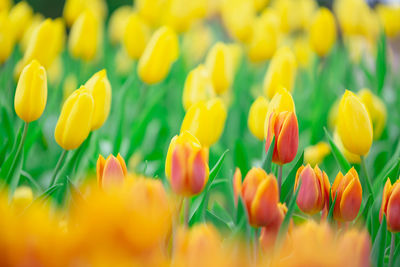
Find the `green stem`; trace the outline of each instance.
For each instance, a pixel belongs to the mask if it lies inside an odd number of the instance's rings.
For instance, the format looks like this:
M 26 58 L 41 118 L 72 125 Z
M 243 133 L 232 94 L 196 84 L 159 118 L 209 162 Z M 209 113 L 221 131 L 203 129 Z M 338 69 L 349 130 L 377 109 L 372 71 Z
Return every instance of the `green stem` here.
M 67 150 L 63 150 L 62 154 L 61 154 L 59 159 L 54 170 L 53 175 L 51 179 L 51 181 L 50 186 L 54 186 L 56 182 L 57 175 L 61 168 L 62 164 L 62 163 L 64 160 L 68 151 Z
M 279 165 L 278 180 L 278 184 L 279 196 L 281 195 L 281 191 L 282 179 L 283 165 Z
M 370 179 L 368 175 L 367 169 L 366 167 L 365 160 L 364 156 L 361 156 L 361 166 L 363 170 L 365 176 L 365 180 L 367 184 L 367 189 L 368 187 L 369 194 L 373 196 L 373 192 Z
M 190 201 L 189 197 L 185 197 L 184 200 L 184 225 L 187 227 L 189 227 L 189 217 L 190 205 Z
M 23 133 L 19 144 L 17 150 L 15 154 L 11 165 L 7 175 L 6 178 L 6 183 L 8 183 L 13 170 L 17 161 L 17 159 L 19 156 L 23 148 L 25 140 L 27 135 L 28 127 L 29 123 L 25 122 L 24 125 Z
M 389 259 L 389 265 L 387 266 L 392 267 L 393 265 L 393 259 L 395 247 L 395 233 L 392 233 L 391 240 L 390 254 Z

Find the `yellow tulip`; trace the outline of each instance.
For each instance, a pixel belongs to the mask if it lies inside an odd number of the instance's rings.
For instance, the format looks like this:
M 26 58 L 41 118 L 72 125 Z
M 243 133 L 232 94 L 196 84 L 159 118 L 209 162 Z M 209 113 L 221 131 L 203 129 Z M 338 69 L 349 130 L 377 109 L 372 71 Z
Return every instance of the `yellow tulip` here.
M 326 8 L 320 8 L 314 16 L 311 26 L 310 31 L 310 42 L 313 49 L 319 56 L 326 56 L 330 51 L 336 40 L 336 28 L 335 19 L 332 13 Z
M 0 64 L 4 63 L 9 57 L 11 54 L 13 50 L 14 46 L 14 38 L 12 29 L 11 22 L 10 22 L 6 12 L 0 12 Z
M 187 32 L 183 35 L 182 46 L 182 52 L 186 63 L 191 67 L 197 65 L 204 57 L 209 48 L 212 43 L 213 39 L 213 34 L 211 28 L 206 24 L 200 23 L 195 25 Z
M 68 97 L 72 94 L 77 87 L 78 85 L 77 77 L 72 73 L 65 77 L 63 87 L 63 100 L 62 102 L 64 103 Z
M 333 136 L 334 141 L 336 145 L 339 149 L 343 155 L 347 160 L 350 163 L 357 163 L 357 164 L 361 162 L 361 158 L 359 155 L 349 152 L 344 146 L 342 142 L 336 129 Z
M 68 97 L 63 106 L 55 130 L 55 140 L 64 150 L 73 150 L 80 146 L 89 135 L 92 124 L 92 119 L 94 112 L 94 101 L 90 92 L 83 86 L 82 86 Z
M 359 91 L 358 94 L 359 98 L 366 108 L 369 114 L 373 127 L 373 135 L 374 139 L 379 139 L 384 129 L 386 122 L 387 115 L 387 111 L 384 102 L 377 96 L 373 94 L 370 90 L 365 88 Z
M 185 110 L 187 110 L 195 103 L 202 100 L 208 100 L 214 97 L 215 95 L 212 80 L 208 71 L 203 65 L 199 65 L 199 66 L 192 70 L 188 75 L 185 82 L 183 92 L 183 105 Z
M 157 26 L 160 24 L 163 13 L 164 13 L 168 3 L 168 1 L 164 0 L 136 0 L 135 3 L 135 10 L 137 10 L 140 16 L 144 18 L 147 22 L 148 23 L 153 26 Z
M 28 123 L 37 120 L 42 114 L 46 105 L 47 99 L 47 81 L 46 72 L 43 66 L 41 66 L 39 62 L 34 60 L 24 68 L 18 81 L 14 100 L 14 104 L 15 110 L 18 116 L 23 120 Z
M 369 9 L 367 2 L 362 0 L 337 0 L 334 4 L 334 11 L 338 19 L 339 24 L 342 31 L 345 35 L 355 35 L 362 34 L 363 32 L 364 25 L 368 25 L 368 21 L 365 21 L 365 17 L 364 15 Z
M 330 146 L 325 142 L 320 142 L 315 145 L 306 147 L 304 151 L 304 161 L 314 167 L 315 166 L 321 163 L 324 159 L 330 152 Z
M 94 13 L 87 8 L 77 19 L 72 26 L 70 33 L 68 47 L 69 45 L 69 50 L 72 56 L 76 58 L 80 58 L 87 61 L 92 60 L 96 55 L 99 45 L 100 24 Z
M 304 38 L 299 37 L 294 40 L 293 46 L 293 50 L 296 57 L 296 60 L 301 68 L 305 68 L 309 67 L 312 61 L 313 55 L 314 57 L 313 51 L 311 48 L 309 41 Z
M 135 59 L 139 59 L 144 51 L 149 40 L 151 35 L 149 26 L 145 22 L 139 15 L 135 13 L 131 13 L 128 18 L 127 22 L 123 36 L 123 42 L 125 49 L 130 57 L 130 58 Z
M 277 47 L 279 39 L 279 17 L 271 10 L 265 10 L 261 16 L 256 19 L 253 28 L 253 32 L 252 36 L 248 45 L 248 55 L 251 61 L 255 62 L 259 62 L 264 61 L 272 57 Z
M 118 49 L 117 53 L 114 59 L 115 61 L 115 72 L 120 76 L 127 76 L 131 73 L 134 61 L 133 61 L 127 53 L 127 52 L 123 47 L 119 49 Z
M 60 56 L 56 58 L 47 70 L 49 81 L 50 84 L 53 85 L 57 85 L 60 81 L 62 77 L 63 73 L 63 62 L 61 57 Z
M 253 0 L 255 9 L 257 11 L 259 11 L 266 7 L 269 2 L 269 0 Z
M 110 83 L 107 77 L 106 71 L 107 70 L 103 69 L 92 76 L 85 84 L 85 86 L 90 93 L 92 94 L 94 102 L 94 111 L 91 126 L 92 131 L 97 129 L 101 127 L 104 123 L 108 117 L 110 111 L 112 92 Z
M 233 78 L 233 59 L 232 54 L 228 46 L 224 43 L 218 42 L 212 47 L 207 56 L 206 61 L 206 65 L 211 75 L 214 87 L 215 92 L 218 94 L 222 94 L 226 92 L 230 88 Z
M 40 14 L 35 14 L 32 19 L 30 24 L 25 30 L 20 42 L 20 46 L 23 52 L 27 52 L 26 51 L 32 39 L 32 37 L 36 30 L 39 26 L 44 21 L 44 17 Z
M 93 13 L 99 20 L 103 20 L 107 14 L 107 5 L 105 0 L 66 0 L 63 11 L 63 16 L 68 26 L 71 27 L 79 17 L 86 9 L 90 9 Z
M 275 94 L 277 90 L 281 87 L 286 88 L 290 93 L 293 89 L 296 76 L 296 68 L 297 68 L 295 56 L 291 49 L 287 46 L 283 46 L 276 51 L 269 66 L 263 82 L 263 89 L 266 96 L 271 99 Z
M 12 0 L 0 0 L 0 13 L 4 11 L 9 11 L 10 7 L 11 9 L 12 4 Z
M 400 7 L 398 6 L 391 6 L 387 5 L 379 4 L 376 8 L 377 13 L 387 36 L 389 37 L 393 37 L 397 36 L 400 32 Z
M 337 126 L 338 133 L 345 148 L 350 152 L 361 156 L 367 154 L 372 144 L 373 134 L 372 124 L 368 112 L 366 108 L 359 98 L 353 93 L 347 90 L 340 101 L 338 113 Z
M 253 103 L 250 108 L 248 118 L 248 126 L 251 132 L 254 136 L 260 140 L 264 140 L 264 125 L 267 114 L 268 108 L 268 101 L 265 97 L 261 96 L 259 96 Z
M 187 31 L 191 26 L 196 17 L 192 9 L 194 6 L 190 2 L 201 2 L 199 1 L 191 1 L 181 0 L 169 0 L 168 6 L 164 16 L 164 24 L 169 26 L 179 33 Z
M 194 135 L 197 139 L 198 138 L 202 146 L 206 147 L 210 146 L 218 141 L 223 131 L 225 125 L 225 121 L 227 116 L 227 111 L 225 106 L 221 99 L 215 98 L 206 102 L 204 101 L 200 101 L 190 107 L 187 111 L 181 126 L 181 133 L 187 131 Z
M 19 2 L 19 3 L 12 7 L 9 14 L 9 18 L 11 23 L 16 40 L 20 40 L 23 36 L 24 32 L 29 25 L 33 16 L 33 11 L 32 9 L 27 2 L 23 1 Z
M 123 40 L 126 27 L 130 16 L 132 12 L 132 7 L 130 6 L 121 6 L 114 11 L 111 16 L 109 22 L 108 32 L 111 43 L 115 45 Z
M 178 38 L 175 32 L 170 28 L 165 26 L 158 29 L 152 36 L 139 60 L 138 65 L 138 75 L 142 81 L 148 84 L 154 84 L 159 82 L 165 78 L 169 72 L 172 65 L 174 61 L 178 58 L 179 54 L 179 47 Z
M 236 39 L 243 42 L 247 42 L 251 36 L 253 23 L 254 23 L 255 13 L 254 5 L 252 1 L 242 0 L 224 0 L 221 8 L 222 20 L 230 35 Z

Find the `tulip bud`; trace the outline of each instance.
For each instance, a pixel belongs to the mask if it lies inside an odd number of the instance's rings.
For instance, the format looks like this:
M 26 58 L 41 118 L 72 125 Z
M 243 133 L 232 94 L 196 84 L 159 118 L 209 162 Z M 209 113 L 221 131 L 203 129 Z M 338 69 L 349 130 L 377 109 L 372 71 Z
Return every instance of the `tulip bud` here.
M 226 108 L 222 100 L 218 98 L 214 98 L 206 102 L 204 101 L 200 101 L 190 107 L 186 113 L 183 121 L 181 127 L 181 132 L 188 131 L 192 134 L 197 138 L 198 138 L 202 146 L 208 147 L 217 142 L 219 139 L 224 129 L 227 113 Z
M 320 170 L 317 165 L 313 170 L 310 165 L 305 166 L 307 167 L 302 166 L 297 170 L 295 181 L 294 191 L 296 191 L 300 182 L 300 188 L 296 202 L 299 208 L 305 213 L 312 215 L 322 210 L 326 216 L 328 211 L 329 205 L 329 197 L 330 185 L 328 177 L 326 173 Z
M 287 208 L 285 204 L 278 203 L 278 215 L 274 221 L 269 225 L 268 226 L 261 229 L 260 240 L 261 245 L 264 250 L 268 250 L 272 248 L 275 244 L 279 231 L 281 225 L 287 212 Z
M 8 12 L 12 5 L 12 1 L 10 0 L 1 0 L 0 3 L 0 13 L 4 11 L 7 11 Z
M 175 32 L 170 28 L 165 26 L 158 29 L 152 36 L 139 60 L 138 65 L 138 75 L 142 81 L 148 84 L 154 84 L 159 82 L 165 78 L 169 72 L 172 65 L 174 61 L 178 58 L 179 52 L 179 47 L 178 38 Z
M 344 177 L 340 171 L 337 175 L 331 189 L 331 195 L 333 199 L 336 197 L 336 202 L 334 208 L 334 218 L 337 220 L 346 222 L 347 221 L 351 221 L 355 219 L 359 211 L 361 205 L 362 197 L 362 188 L 359 179 L 358 174 L 353 166 Z
M 254 6 L 252 1 L 242 0 L 233 0 L 229 1 L 223 1 L 221 8 L 221 13 L 223 22 L 229 33 L 232 36 L 236 39 L 243 42 L 247 42 L 251 36 L 252 32 L 252 27 L 255 16 L 255 11 Z
M 400 218 L 399 214 L 400 206 L 400 178 L 392 185 L 389 177 L 388 178 L 383 191 L 382 202 L 380 212 L 380 220 L 382 220 L 384 214 L 387 219 L 387 224 L 389 231 L 394 232 L 400 232 Z
M 13 6 L 11 10 L 10 9 L 9 17 L 13 30 L 14 35 L 16 39 L 16 40 L 20 40 L 22 37 L 24 32 L 30 23 L 33 16 L 33 11 L 31 7 L 27 2 L 23 1 L 22 1 Z
M 108 117 L 110 110 L 112 92 L 110 83 L 107 77 L 106 71 L 107 70 L 103 69 L 92 76 L 85 84 L 85 86 L 92 95 L 94 102 L 94 111 L 92 120 L 91 131 L 95 130 L 101 127 L 104 123 Z
M 97 52 L 99 45 L 100 25 L 98 19 L 91 10 L 87 9 L 78 16 L 78 18 L 73 24 L 70 33 L 68 45 L 71 55 L 75 58 L 80 58 L 87 61 L 92 60 L 95 56 Z
M 12 52 L 14 47 L 14 38 L 12 30 L 12 26 L 6 12 L 0 12 L 0 64 L 2 64 L 8 59 Z
M 15 95 L 14 102 L 14 107 L 17 114 L 21 119 L 28 123 L 37 120 L 42 114 L 46 105 L 47 99 L 47 79 L 46 72 L 43 66 L 40 65 L 38 61 L 34 60 L 24 68 L 18 82 Z
M 183 92 L 183 105 L 185 110 L 187 110 L 194 104 L 199 101 L 207 101 L 215 96 L 213 85 L 210 75 L 207 69 L 203 65 L 199 65 L 199 66 L 192 70 L 188 75 L 185 82 Z
M 80 146 L 88 136 L 92 125 L 92 120 L 94 112 L 94 101 L 90 92 L 83 86 L 82 86 L 68 97 L 63 106 L 55 130 L 55 138 L 57 143 L 65 150 L 73 150 Z
M 115 45 L 122 41 L 124 37 L 125 30 L 127 26 L 129 18 L 132 12 L 132 7 L 130 6 L 125 5 L 118 8 L 112 13 L 109 22 L 109 26 L 108 30 L 109 38 L 112 44 Z
M 325 56 L 329 53 L 332 47 L 336 40 L 336 30 L 335 19 L 333 15 L 328 8 L 320 8 L 314 16 L 311 26 L 310 31 L 310 42 L 313 49 L 320 57 Z
M 15 210 L 19 213 L 23 212 L 32 202 L 33 200 L 33 193 L 31 188 L 27 186 L 19 186 L 15 191 L 12 198 L 11 204 Z
M 259 96 L 253 103 L 250 108 L 248 118 L 248 126 L 251 132 L 254 136 L 260 140 L 264 140 L 264 128 L 265 120 L 267 115 L 268 107 L 268 101 L 265 97 L 261 96 Z
M 232 54 L 227 45 L 223 43 L 219 42 L 212 47 L 207 56 L 206 61 L 206 65 L 211 75 L 215 91 L 217 94 L 221 94 L 225 92 L 230 88 L 233 78 L 233 61 Z
M 109 155 L 106 160 L 102 155 L 99 155 L 96 168 L 97 174 L 97 178 L 98 184 L 100 188 L 107 188 L 114 185 L 122 185 L 127 175 L 127 170 L 126 163 L 119 153 L 117 156 Z
M 214 38 L 213 33 L 210 26 L 206 24 L 200 23 L 194 25 L 190 30 L 183 35 L 182 46 L 182 51 L 185 62 L 190 67 L 197 65 L 201 61 L 202 61 L 209 48 L 212 43 Z
M 148 23 L 153 26 L 157 26 L 159 25 L 164 12 L 165 12 L 166 6 L 168 2 L 164 0 L 136 0 L 134 4 L 135 4 L 135 10 L 137 10 L 140 16 L 144 18 L 147 22 Z
M 244 180 L 241 193 L 246 207 L 250 224 L 256 227 L 263 226 L 267 226 L 274 222 L 280 214 L 278 206 L 279 195 L 278 190 L 277 182 L 273 174 L 268 175 L 262 168 L 252 168 L 247 174 Z
M 373 133 L 372 128 L 372 124 L 368 113 L 364 105 L 356 95 L 350 91 L 346 90 L 340 102 L 338 112 L 337 127 L 338 133 L 345 148 L 350 152 L 361 156 L 367 154 L 372 144 Z
M 123 42 L 125 49 L 130 57 L 133 59 L 139 59 L 143 53 L 150 38 L 150 29 L 148 25 L 144 21 L 144 20 L 135 13 L 132 13 L 128 18 L 124 33 L 123 34 Z
M 304 151 L 304 161 L 312 166 L 314 166 L 320 164 L 323 160 L 330 152 L 330 146 L 325 142 L 320 142 L 315 145 L 306 147 Z
M 202 2 L 200 1 L 194 1 L 188 2 L 185 0 L 170 0 L 168 4 L 167 10 L 164 11 L 164 24 L 169 26 L 179 33 L 187 31 L 192 25 L 192 24 L 196 18 L 196 14 L 194 14 L 194 10 L 191 9 L 195 8 L 191 2 Z
M 297 61 L 300 67 L 305 69 L 309 67 L 312 61 L 314 55 L 309 42 L 307 39 L 300 37 L 295 39 L 293 46 L 293 50 Z
M 296 61 L 295 56 L 292 51 L 289 47 L 284 46 L 278 49 L 275 53 L 268 68 L 267 72 L 264 79 L 263 85 L 263 89 L 266 96 L 271 99 L 275 94 L 279 88 L 284 87 L 290 92 L 293 90 L 296 74 Z
M 295 158 L 297 151 L 298 147 L 299 135 L 297 118 L 294 112 L 288 111 L 284 111 L 279 113 L 272 112 L 268 119 L 268 125 L 266 135 L 266 144 L 265 148 L 267 152 L 272 142 L 273 137 L 275 136 L 275 142 L 272 160 L 274 163 L 282 165 L 291 162 Z
M 384 29 L 385 33 L 388 37 L 393 37 L 397 36 L 400 32 L 400 23 L 399 19 L 400 13 L 400 7 L 381 4 L 377 4 L 376 10 L 382 25 Z
M 242 176 L 241 172 L 239 168 L 236 168 L 233 178 L 233 190 L 235 202 L 236 206 L 238 202 L 238 198 L 241 193 L 242 187 Z
M 66 0 L 63 11 L 63 15 L 67 24 L 69 27 L 73 25 L 79 17 L 86 9 L 90 9 L 96 17 L 100 20 L 104 19 L 107 14 L 107 5 L 106 1 L 102 0 Z
M 165 169 L 167 177 L 170 181 L 173 191 L 178 194 L 188 196 L 199 194 L 204 188 L 208 180 L 209 175 L 208 158 L 208 154 L 206 149 L 201 147 L 200 142 L 192 135 L 188 132 L 182 132 L 179 136 L 175 136 L 172 140 L 168 149 Z

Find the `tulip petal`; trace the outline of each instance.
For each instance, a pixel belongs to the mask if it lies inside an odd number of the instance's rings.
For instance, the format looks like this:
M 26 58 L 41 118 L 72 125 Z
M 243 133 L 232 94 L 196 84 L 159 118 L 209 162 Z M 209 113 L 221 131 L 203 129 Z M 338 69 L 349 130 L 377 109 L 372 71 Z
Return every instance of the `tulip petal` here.
M 362 188 L 359 180 L 357 179 L 353 179 L 348 185 L 344 191 L 340 202 L 340 206 L 341 218 L 345 221 L 352 221 L 357 215 L 359 211 L 361 205 L 362 197 Z
M 393 189 L 388 202 L 387 209 L 387 222 L 389 230 L 393 232 L 399 232 L 400 230 L 400 186 L 398 185 Z
M 308 164 L 300 174 L 301 183 L 300 188 L 296 202 L 301 210 L 306 213 L 312 214 L 316 212 L 321 208 L 318 206 L 318 201 L 321 196 L 321 193 L 317 182 L 317 178 L 312 168 Z
M 171 186 L 176 193 L 184 193 L 185 187 L 187 183 L 187 173 L 186 158 L 186 154 L 184 150 L 184 146 L 180 144 L 176 144 L 176 146 L 172 154 L 171 169 Z
M 267 176 L 259 185 L 251 206 L 251 224 L 261 226 L 267 226 L 275 220 L 276 216 L 278 216 L 278 191 L 277 182 L 272 176 Z
M 121 166 L 117 158 L 112 155 L 110 155 L 106 160 L 104 167 L 102 181 L 102 188 L 106 188 L 113 185 L 122 184 L 125 178 L 125 175 Z
M 198 150 L 200 151 L 195 152 L 192 159 L 189 159 L 189 178 L 190 190 L 191 194 L 197 194 L 201 192 L 207 182 L 208 178 L 208 173 L 207 164 L 205 160 L 204 152 L 202 150 Z
M 282 126 L 277 142 L 277 149 L 279 156 L 279 163 L 284 164 L 290 162 L 293 160 L 297 153 L 299 137 L 298 126 L 296 115 L 292 112 L 289 112 Z

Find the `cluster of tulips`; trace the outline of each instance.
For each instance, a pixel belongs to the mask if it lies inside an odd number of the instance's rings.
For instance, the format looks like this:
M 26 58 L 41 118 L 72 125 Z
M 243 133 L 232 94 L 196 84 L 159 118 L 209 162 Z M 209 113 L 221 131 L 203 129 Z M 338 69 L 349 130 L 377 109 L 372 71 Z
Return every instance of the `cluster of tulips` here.
M 133 5 L 119 7 L 109 15 L 105 0 L 66 0 L 62 18 L 50 19 L 38 14 L 24 1 L 13 5 L 11 0 L 0 0 L 0 95 L 1 99 L 0 196 L 0 266 L 339 266 L 397 266 L 400 261 L 400 243 L 396 234 L 400 229 L 400 149 L 392 150 L 399 141 L 399 129 L 393 121 L 398 121 L 399 82 L 395 73 L 387 75 L 388 54 L 397 55 L 390 47 L 400 35 L 400 7 L 380 4 L 372 7 L 362 0 L 335 0 L 332 8 L 320 7 L 315 0 L 184 0 L 136 0 Z M 375 87 L 371 89 L 337 88 L 333 98 L 324 86 L 331 83 L 326 73 L 336 71 L 328 67 L 341 52 L 345 55 L 349 67 L 361 66 Z M 54 162 L 53 156 L 58 155 L 53 168 L 29 174 L 33 143 L 41 143 L 42 162 Z M 141 171 L 139 143 L 153 143 L 159 161 L 147 158 Z M 235 159 L 228 163 L 224 149 L 234 147 Z M 263 153 L 249 161 L 248 155 L 253 148 Z M 306 100 L 296 101 L 298 87 Z M 124 125 L 130 121 L 134 126 L 131 134 Z M 373 64 L 377 81 L 367 69 Z M 325 125 L 326 139 L 318 134 Z M 384 149 L 373 150 L 374 141 Z M 59 146 L 49 152 L 54 140 Z M 17 135 L 15 129 L 23 121 Z

